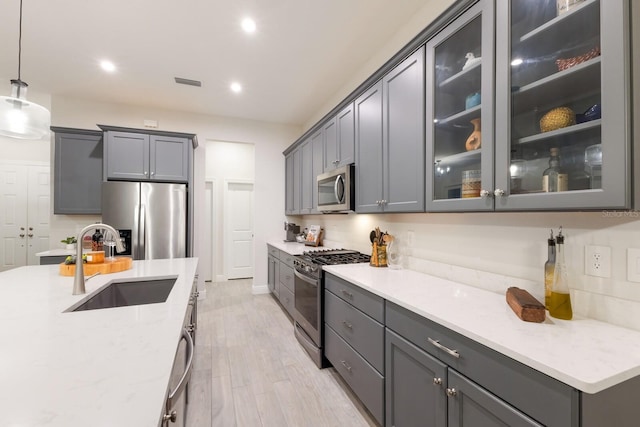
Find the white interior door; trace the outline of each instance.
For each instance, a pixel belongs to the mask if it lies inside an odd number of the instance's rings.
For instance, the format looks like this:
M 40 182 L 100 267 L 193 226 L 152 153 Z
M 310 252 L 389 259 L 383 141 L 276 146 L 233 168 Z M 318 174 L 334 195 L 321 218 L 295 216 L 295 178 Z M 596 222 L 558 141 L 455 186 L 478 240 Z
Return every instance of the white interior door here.
M 27 265 L 39 265 L 39 258 L 34 254 L 44 251 L 49 250 L 50 206 L 50 168 L 47 166 L 29 166 L 28 171 L 27 212 Z
M 27 265 L 38 265 L 40 260 L 34 254 L 49 249 L 50 185 L 50 167 L 37 165 L 2 163 L 0 167 L 0 271 Z
M 225 224 L 227 245 L 225 249 L 227 277 L 229 279 L 248 278 L 253 277 L 253 209 L 253 183 L 226 181 L 225 192 Z
M 0 271 L 4 271 L 9 269 L 26 265 L 27 261 L 27 191 L 28 187 L 27 174 L 27 166 L 16 164 L 0 164 L 0 237 L 1 241 L 0 250 Z

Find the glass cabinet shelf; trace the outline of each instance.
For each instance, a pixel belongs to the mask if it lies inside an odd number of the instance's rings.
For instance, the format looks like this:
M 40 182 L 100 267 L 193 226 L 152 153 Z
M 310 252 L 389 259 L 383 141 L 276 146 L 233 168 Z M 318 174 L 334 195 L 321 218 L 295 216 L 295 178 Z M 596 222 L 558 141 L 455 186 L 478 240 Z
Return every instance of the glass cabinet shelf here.
M 551 131 L 533 135 L 528 137 L 521 138 L 515 141 L 516 144 L 528 144 L 545 141 L 555 143 L 557 146 L 559 139 L 582 132 L 591 131 L 599 132 L 602 121 L 601 119 L 597 119 L 591 121 Z
M 600 93 L 600 79 L 601 73 L 600 68 L 601 58 L 597 57 L 587 61 L 551 75 L 519 88 L 512 88 L 512 95 L 517 102 L 513 102 L 513 114 L 519 114 L 543 106 L 550 108 L 561 105 L 568 100 Z M 551 102 L 545 100 L 552 100 Z
M 478 105 L 471 108 L 467 109 L 455 114 L 442 119 L 437 119 L 433 122 L 439 127 L 454 126 L 459 125 L 464 125 L 465 128 L 469 127 L 468 125 L 469 121 L 473 118 L 480 117 L 481 105 Z
M 471 151 L 467 151 L 451 155 L 438 158 L 435 159 L 435 164 L 440 167 L 451 166 L 463 167 L 474 163 L 479 163 L 482 150 L 480 149 Z
M 454 89 L 458 92 L 460 90 L 459 85 L 462 84 L 466 84 L 470 81 L 473 82 L 478 82 L 480 78 L 481 74 L 481 59 L 472 65 L 441 82 L 437 85 L 443 90 L 447 90 L 449 88 Z M 480 84 L 476 83 L 476 91 L 479 85 Z M 454 82 L 457 85 L 453 85 Z
M 600 22 L 596 19 L 597 15 L 598 0 L 588 0 L 583 3 L 574 7 L 570 11 L 556 17 L 520 37 L 520 43 L 529 43 L 542 44 L 555 43 L 559 40 L 565 40 L 572 37 L 578 26 L 582 27 L 581 22 L 577 22 L 585 12 L 590 12 L 591 22 L 591 28 L 595 31 L 599 30 Z M 582 31 L 586 30 L 583 26 Z

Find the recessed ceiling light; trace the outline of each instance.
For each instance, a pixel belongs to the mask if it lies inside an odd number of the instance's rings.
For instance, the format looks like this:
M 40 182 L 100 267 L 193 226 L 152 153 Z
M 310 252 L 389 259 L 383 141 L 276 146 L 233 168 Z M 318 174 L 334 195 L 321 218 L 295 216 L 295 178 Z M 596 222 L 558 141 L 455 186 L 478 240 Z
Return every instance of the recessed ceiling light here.
M 247 33 L 254 33 L 256 30 L 256 24 L 254 20 L 248 17 L 243 19 L 241 25 L 243 30 Z
M 230 88 L 234 93 L 239 93 L 242 91 L 242 87 L 240 83 L 236 82 L 232 82 L 234 83 L 231 83 Z
M 105 71 L 108 72 L 114 72 L 116 69 L 115 64 L 110 61 L 106 60 L 102 60 L 100 63 L 101 68 Z

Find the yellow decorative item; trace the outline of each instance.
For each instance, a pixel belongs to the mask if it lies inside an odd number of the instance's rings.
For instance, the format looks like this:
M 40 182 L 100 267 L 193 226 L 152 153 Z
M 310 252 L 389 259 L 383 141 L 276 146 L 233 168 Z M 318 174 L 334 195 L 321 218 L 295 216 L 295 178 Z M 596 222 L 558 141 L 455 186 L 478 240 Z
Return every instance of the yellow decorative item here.
M 576 124 L 576 117 L 574 111 L 567 107 L 560 107 L 551 110 L 542 117 L 540 121 L 540 128 L 541 132 L 547 132 L 570 126 Z

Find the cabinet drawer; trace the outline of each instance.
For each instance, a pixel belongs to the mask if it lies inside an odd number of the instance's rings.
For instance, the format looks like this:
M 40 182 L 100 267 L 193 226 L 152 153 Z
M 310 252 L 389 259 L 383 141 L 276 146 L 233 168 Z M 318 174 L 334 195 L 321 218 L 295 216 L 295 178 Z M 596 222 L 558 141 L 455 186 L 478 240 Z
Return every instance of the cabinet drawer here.
M 288 288 L 284 287 L 280 287 L 278 295 L 279 300 L 282 305 L 286 310 L 291 317 L 294 307 L 294 294 Z
M 343 300 L 337 297 L 329 291 L 325 290 L 325 322 L 342 338 L 380 372 L 383 372 L 384 364 L 384 326 L 374 320 Z
M 386 326 L 464 375 L 507 402 L 543 424 L 549 426 L 572 426 L 572 417 L 577 413 L 579 401 L 578 391 L 502 354 L 399 306 L 386 301 Z M 459 358 L 454 357 L 429 342 L 428 338 L 438 340 L 440 344 L 459 353 Z
M 365 290 L 342 279 L 327 273 L 325 276 L 325 289 L 329 290 L 335 295 L 357 308 L 380 323 L 384 323 L 384 299 L 373 294 Z
M 279 261 L 279 278 L 280 282 L 283 286 L 288 288 L 292 292 L 294 292 L 294 272 L 293 268 L 287 265 L 283 261 Z
M 294 256 L 287 253 L 283 251 L 280 251 L 279 256 L 280 261 L 282 262 L 286 265 L 292 268 L 293 268 L 293 264 Z
M 268 246 L 268 254 L 275 257 L 275 258 L 279 258 L 280 254 L 280 251 L 276 248 L 270 245 L 266 245 Z
M 384 378 L 366 361 L 341 338 L 337 333 L 332 330 L 330 326 L 326 325 L 325 330 L 325 355 L 342 377 L 379 423 L 383 426 L 384 420 Z

